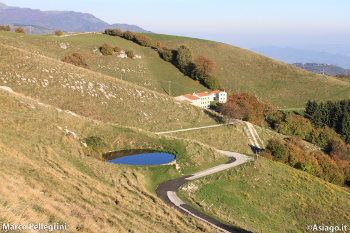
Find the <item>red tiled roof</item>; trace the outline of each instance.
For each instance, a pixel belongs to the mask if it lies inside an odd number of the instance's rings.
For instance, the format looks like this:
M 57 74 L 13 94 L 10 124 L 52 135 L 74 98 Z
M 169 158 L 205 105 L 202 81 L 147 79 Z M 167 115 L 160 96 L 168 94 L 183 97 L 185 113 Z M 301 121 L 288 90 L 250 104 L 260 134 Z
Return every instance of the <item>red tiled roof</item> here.
M 195 93 L 195 95 L 202 96 L 200 97 L 208 96 L 211 94 L 205 93 Z
M 189 103 L 193 103 L 192 102 L 187 100 L 183 100 L 183 102 Z
M 190 94 L 185 94 L 187 95 L 182 95 L 185 97 L 192 100 L 196 100 L 201 99 Z

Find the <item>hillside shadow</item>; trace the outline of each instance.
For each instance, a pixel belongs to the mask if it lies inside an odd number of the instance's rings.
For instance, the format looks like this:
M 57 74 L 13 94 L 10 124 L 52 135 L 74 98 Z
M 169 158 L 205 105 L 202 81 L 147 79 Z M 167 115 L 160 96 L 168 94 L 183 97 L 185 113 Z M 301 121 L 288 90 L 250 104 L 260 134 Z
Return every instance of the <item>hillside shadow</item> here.
M 222 124 L 225 123 L 225 120 L 223 116 L 221 116 L 214 112 L 210 110 L 204 109 L 204 111 L 203 112 L 211 118 L 215 120 L 215 122 Z
M 253 145 L 249 145 L 251 149 L 254 153 L 255 154 L 259 153 L 263 151 L 264 151 L 264 149 L 257 147 Z

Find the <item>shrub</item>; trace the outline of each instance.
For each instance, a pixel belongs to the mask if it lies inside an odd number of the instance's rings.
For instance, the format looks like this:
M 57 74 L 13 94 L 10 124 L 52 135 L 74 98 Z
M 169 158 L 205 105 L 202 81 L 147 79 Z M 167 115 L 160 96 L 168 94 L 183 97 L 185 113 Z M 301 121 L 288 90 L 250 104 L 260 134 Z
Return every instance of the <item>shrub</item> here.
M 164 47 L 160 49 L 160 54 L 163 60 L 170 62 L 174 62 L 176 55 L 177 51 L 172 48 Z
M 119 29 L 105 29 L 104 35 L 105 34 L 113 36 L 121 36 L 123 34 L 121 30 Z
M 55 33 L 56 36 L 62 36 L 63 34 L 64 33 L 60 30 L 56 30 Z
M 119 29 L 113 29 L 112 32 L 112 34 L 110 35 L 115 36 L 120 36 L 124 33 Z
M 87 65 L 85 56 L 79 53 L 72 53 L 74 54 L 65 55 L 65 57 L 61 60 L 64 62 L 77 66 L 85 68 L 89 68 L 88 63 Z
M 112 55 L 114 51 L 111 45 L 107 43 L 104 43 L 100 48 L 101 53 L 104 55 Z
M 135 37 L 135 41 L 139 44 L 146 47 L 152 47 L 154 46 L 154 42 L 150 37 L 143 35 L 136 35 Z
M 160 49 L 164 46 L 163 45 L 162 43 L 158 41 L 156 45 L 157 48 Z
M 128 31 L 123 32 L 122 36 L 126 39 L 129 40 L 134 40 L 136 36 L 136 33 L 132 32 L 128 30 Z
M 11 27 L 7 25 L 8 26 L 0 26 L 0 31 L 11 31 Z
M 16 33 L 24 33 L 25 34 L 26 33 L 24 29 L 25 28 L 19 27 L 18 26 L 15 30 Z
M 114 52 L 115 52 L 119 54 L 122 50 L 122 48 L 118 46 L 116 46 L 113 48 Z
M 132 59 L 136 56 L 135 55 L 134 51 L 130 50 L 128 50 L 125 52 L 127 56 L 128 57 Z

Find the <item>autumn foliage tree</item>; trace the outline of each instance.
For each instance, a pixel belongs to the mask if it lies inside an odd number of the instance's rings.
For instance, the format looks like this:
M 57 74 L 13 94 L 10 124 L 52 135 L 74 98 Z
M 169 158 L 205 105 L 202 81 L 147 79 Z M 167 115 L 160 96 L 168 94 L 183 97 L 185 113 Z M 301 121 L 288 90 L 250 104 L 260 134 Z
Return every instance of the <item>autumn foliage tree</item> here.
M 211 59 L 204 55 L 199 55 L 201 56 L 196 57 L 194 63 L 194 68 L 191 74 L 191 77 L 195 80 L 200 80 L 204 78 L 205 77 L 213 76 L 216 66 L 215 62 Z
M 79 53 L 75 53 L 66 55 L 65 56 L 62 60 L 64 62 L 77 66 L 85 68 L 89 68 L 89 65 L 87 64 L 85 56 Z
M 227 102 L 219 105 L 218 107 L 221 113 L 227 116 L 239 116 L 239 119 L 247 120 L 254 124 L 259 125 L 264 124 L 264 119 L 278 110 L 275 107 L 269 104 L 260 101 L 254 96 L 247 93 L 243 93 L 241 94 L 234 94 L 230 96 Z
M 24 33 L 25 35 L 26 32 L 23 27 L 17 27 L 15 30 L 16 33 Z

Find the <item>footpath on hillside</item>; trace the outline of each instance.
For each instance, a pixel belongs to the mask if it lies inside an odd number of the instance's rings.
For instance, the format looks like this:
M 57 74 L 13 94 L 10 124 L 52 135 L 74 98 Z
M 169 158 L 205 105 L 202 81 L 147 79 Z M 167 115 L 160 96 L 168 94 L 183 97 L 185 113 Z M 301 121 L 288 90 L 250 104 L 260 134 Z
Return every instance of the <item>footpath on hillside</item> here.
M 229 157 L 230 161 L 224 164 L 219 165 L 194 174 L 163 182 L 157 187 L 156 192 L 159 198 L 160 198 L 168 205 L 180 211 L 181 213 L 192 216 L 223 232 L 228 233 L 236 233 L 241 232 L 236 229 L 221 222 L 207 215 L 188 205 L 177 196 L 176 192 L 180 186 L 192 180 L 209 175 L 222 171 L 227 169 L 247 162 L 253 159 L 243 154 L 228 151 L 218 150 L 221 153 Z M 236 123 L 240 123 L 246 126 L 244 129 L 250 143 L 252 150 L 256 153 L 260 152 L 264 146 L 264 145 L 253 125 L 250 123 L 239 120 L 235 120 L 234 122 L 223 124 L 200 127 L 185 129 L 176 130 L 156 133 L 157 134 L 162 134 L 173 133 L 192 130 L 196 130 L 208 128 L 228 125 L 232 125 Z

